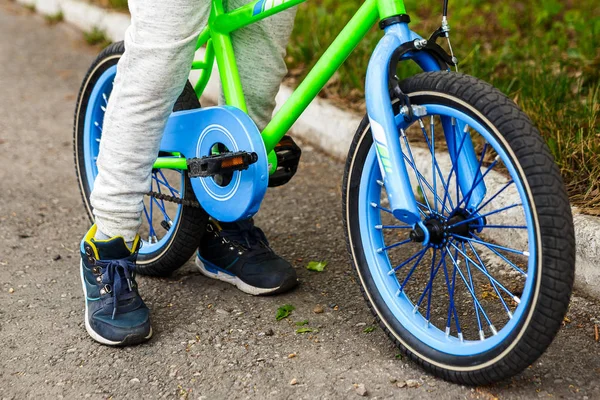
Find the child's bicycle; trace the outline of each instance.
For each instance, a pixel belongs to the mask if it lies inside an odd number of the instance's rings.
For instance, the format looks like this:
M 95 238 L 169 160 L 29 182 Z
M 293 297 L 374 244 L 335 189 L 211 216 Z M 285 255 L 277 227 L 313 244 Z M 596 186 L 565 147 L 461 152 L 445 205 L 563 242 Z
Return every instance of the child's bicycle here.
M 195 251 L 207 219 L 206 212 L 219 221 L 232 221 L 253 216 L 258 210 L 268 185 L 286 183 L 295 171 L 299 154 L 293 143 L 280 140 L 376 21 L 385 34 L 373 52 L 366 76 L 367 116 L 358 128 L 347 158 L 343 186 L 343 213 L 348 249 L 367 303 L 389 337 L 409 357 L 434 375 L 463 384 L 484 384 L 510 377 L 534 362 L 550 344 L 560 326 L 568 306 L 574 276 L 575 246 L 570 206 L 559 172 L 542 138 L 527 116 L 502 93 L 476 78 L 448 71 L 457 61 L 435 42 L 449 37 L 445 11 L 442 26 L 427 41 L 410 30 L 403 0 L 366 0 L 319 61 L 262 133 L 247 115 L 242 87 L 233 55 L 230 32 L 298 4 L 304 0 L 258 0 L 226 14 L 221 0 L 214 0 L 209 25 L 199 36 L 197 47 L 205 46 L 205 59 L 194 62 L 192 68 L 201 70 L 196 86 L 186 85 L 170 118 L 152 174 L 153 182 L 145 201 L 145 232 L 138 262 L 139 272 L 154 275 L 168 274 L 183 265 Z M 124 44 L 116 43 L 104 50 L 92 65 L 81 87 L 75 115 L 74 143 L 76 168 L 85 205 L 91 217 L 89 197 L 97 171 L 95 162 L 101 140 L 103 116 Z M 198 100 L 208 81 L 216 57 L 227 106 L 201 109 Z M 398 62 L 412 59 L 426 72 L 399 81 L 395 74 Z

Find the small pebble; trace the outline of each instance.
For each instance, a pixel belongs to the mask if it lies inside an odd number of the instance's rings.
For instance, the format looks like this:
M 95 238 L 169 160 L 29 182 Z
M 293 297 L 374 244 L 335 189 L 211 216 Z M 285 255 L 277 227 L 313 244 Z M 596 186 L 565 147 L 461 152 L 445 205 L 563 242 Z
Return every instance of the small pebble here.
M 133 378 L 128 382 L 131 384 L 136 384 L 140 383 L 140 380 L 137 378 Z
M 61 259 L 62 258 L 60 254 L 57 254 L 53 256 L 53 261 L 57 261 Z
M 75 348 L 68 348 L 70 349 L 66 350 L 66 353 L 73 353 L 77 351 L 77 349 Z
M 296 378 L 294 378 L 290 381 L 290 385 L 294 385 L 298 384 L 298 382 Z
M 366 389 L 364 384 L 360 383 L 362 384 L 355 385 L 355 392 L 360 396 L 366 396 L 367 394 L 367 389 Z
M 265 331 L 265 336 L 273 336 L 274 334 L 274 333 L 273 329 L 270 328 Z
M 407 385 L 406 381 L 399 381 L 401 382 L 397 382 L 397 384 L 396 384 L 398 388 L 403 388 L 407 386 Z
M 416 388 L 420 386 L 420 383 L 416 380 L 414 380 L 410 379 L 406 381 L 406 384 L 408 388 Z
M 15 289 L 14 291 L 14 288 L 10 288 L 7 290 L 9 291 L 7 292 L 11 294 L 14 293 Z
M 389 380 L 390 384 L 391 382 L 392 384 L 397 382 L 397 379 L 393 377 L 390 377 Z
M 294 358 L 296 357 L 296 353 L 292 353 L 288 355 L 288 357 L 289 359 Z
M 314 307 L 313 311 L 314 313 L 319 314 L 324 312 L 324 310 L 323 306 L 322 306 L 318 304 Z

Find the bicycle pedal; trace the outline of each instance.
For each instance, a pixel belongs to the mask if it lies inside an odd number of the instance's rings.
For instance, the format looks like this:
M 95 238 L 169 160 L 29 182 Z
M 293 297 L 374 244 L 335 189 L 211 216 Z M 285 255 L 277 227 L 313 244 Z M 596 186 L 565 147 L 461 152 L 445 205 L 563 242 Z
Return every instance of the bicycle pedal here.
M 274 150 L 277 157 L 277 168 L 275 172 L 270 175 L 268 186 L 271 187 L 275 187 L 283 185 L 290 181 L 295 174 L 297 170 L 302 152 L 301 149 L 290 136 L 286 135 L 281 140 L 276 146 Z
M 255 163 L 258 159 L 258 155 L 254 152 L 250 153 L 242 151 L 237 152 L 229 152 L 207 156 L 200 158 L 191 158 L 187 160 L 189 178 L 204 177 L 214 177 L 218 175 L 223 175 L 237 171 L 246 170 L 251 165 Z

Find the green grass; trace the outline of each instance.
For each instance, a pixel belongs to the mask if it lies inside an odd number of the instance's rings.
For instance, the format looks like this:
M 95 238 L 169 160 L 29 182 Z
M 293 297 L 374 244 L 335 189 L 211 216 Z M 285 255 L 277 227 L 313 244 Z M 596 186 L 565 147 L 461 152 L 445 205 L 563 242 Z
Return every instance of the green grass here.
M 83 32 L 84 38 L 89 45 L 97 45 L 103 48 L 108 46 L 111 42 L 107 37 L 105 32 L 97 27 L 93 27 L 89 32 Z
M 600 5 L 597 0 L 523 0 L 519 2 L 509 2 L 474 0 L 450 0 L 451 37 L 454 51 L 460 61 L 459 70 L 492 83 L 520 105 L 540 129 L 560 167 L 573 202 L 584 207 L 587 212 L 600 213 L 600 129 L 598 122 L 600 115 Z M 300 81 L 363 1 L 310 0 L 300 5 L 287 57 L 292 83 Z M 374 28 L 324 90 L 323 95 L 356 110 L 364 111 L 364 76 L 370 53 L 382 34 Z M 406 7 L 412 19 L 411 28 L 426 37 L 440 25 L 442 0 L 406 0 Z M 415 65 L 406 64 L 399 69 L 399 76 L 407 76 L 419 72 Z M 318 36 L 314 31 L 318 25 Z
M 109 7 L 121 10 L 128 10 L 128 5 L 127 0 L 107 0 L 108 5 Z
M 45 19 L 48 24 L 53 25 L 63 21 L 64 17 L 62 11 L 57 12 L 57 13 L 49 15 L 45 15 Z
M 94 3 L 106 8 L 111 8 L 122 11 L 128 11 L 128 4 L 127 0 L 90 0 Z

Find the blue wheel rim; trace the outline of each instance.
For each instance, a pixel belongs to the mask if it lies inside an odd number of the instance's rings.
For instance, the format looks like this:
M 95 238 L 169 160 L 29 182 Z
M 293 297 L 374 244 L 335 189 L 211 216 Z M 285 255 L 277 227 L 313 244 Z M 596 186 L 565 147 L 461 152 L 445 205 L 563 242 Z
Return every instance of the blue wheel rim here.
M 393 316 L 407 331 L 427 346 L 440 352 L 457 356 L 473 356 L 492 350 L 503 343 L 520 325 L 533 298 L 535 277 L 537 273 L 536 235 L 528 196 L 517 169 L 501 143 L 477 121 L 465 113 L 442 105 L 424 104 L 428 113 L 421 121 L 431 118 L 454 118 L 468 125 L 472 131 L 480 135 L 490 147 L 484 147 L 479 162 L 483 160 L 487 149 L 493 149 L 511 177 L 513 189 L 519 194 L 525 225 L 515 225 L 512 230 L 521 229 L 527 236 L 527 247 L 526 267 L 520 268 L 506 256 L 507 261 L 526 273 L 520 296 L 515 296 L 520 302 L 513 301 L 513 308 L 508 300 L 512 292 L 503 285 L 507 292 L 500 288 L 501 281 L 493 275 L 491 268 L 479 270 L 466 259 L 478 262 L 485 267 L 485 260 L 474 257 L 478 247 L 488 248 L 486 245 L 466 240 L 466 246 L 456 245 L 462 254 L 449 244 L 451 258 L 441 249 L 431 250 L 424 247 L 402 255 L 403 262 L 392 264 L 389 253 L 417 245 L 406 238 L 412 229 L 397 221 L 393 228 L 382 222 L 382 216 L 387 214 L 381 199 L 383 190 L 381 176 L 376 158 L 376 148 L 372 146 L 366 158 L 360 180 L 358 209 L 360 236 L 368 269 L 378 292 Z M 472 278 L 476 272 L 486 278 L 484 270 L 490 275 L 490 285 L 498 295 L 497 303 L 504 303 L 507 322 L 501 326 L 494 326 L 492 318 L 487 314 Z M 484 331 L 484 338 L 465 338 L 460 327 L 458 306 L 450 304 L 461 280 L 465 284 L 461 286 L 473 299 L 472 314 L 476 315 L 477 326 L 474 330 Z M 448 294 L 448 316 L 445 326 L 437 326 L 431 322 L 430 309 L 431 294 L 436 281 L 447 286 Z M 431 257 L 431 265 L 420 265 L 429 268 L 431 272 L 420 296 L 408 296 L 407 289 L 413 275 L 427 252 L 436 254 L 438 258 Z M 430 178 L 426 187 L 424 175 L 423 182 L 419 182 L 419 189 L 436 199 L 433 193 L 436 189 L 443 193 L 453 182 L 446 182 L 446 186 L 436 187 L 437 178 Z M 417 178 L 418 174 L 409 165 L 409 161 L 414 160 L 408 150 L 412 146 L 407 143 L 404 147 L 407 170 Z M 507 252 L 492 242 L 486 242 L 478 232 L 471 239 L 485 242 L 502 255 Z M 395 242 L 386 241 L 383 232 L 387 229 L 400 232 Z M 404 280 L 398 278 L 397 274 L 389 272 L 398 265 L 408 271 Z M 483 209 L 493 204 L 500 195 L 491 191 L 482 202 L 490 201 Z M 425 211 L 433 206 L 426 200 L 429 196 L 422 196 L 420 207 Z M 462 269 L 444 260 L 464 259 Z M 426 147 L 430 154 L 437 152 L 432 147 L 433 140 L 426 141 Z M 401 117 L 397 121 L 399 128 L 407 129 Z M 431 156 L 429 162 L 437 165 L 435 157 Z M 431 173 L 436 177 L 436 168 L 431 168 Z M 425 127 L 424 136 L 429 136 L 429 130 Z M 439 213 L 444 215 L 444 208 L 440 206 Z M 443 140 L 443 131 L 437 133 Z M 491 226 L 489 230 L 502 231 Z M 465 264 L 470 265 L 468 275 Z M 447 269 L 449 274 L 440 272 Z
M 95 179 L 98 173 L 96 162 L 99 151 L 102 132 L 102 126 L 108 99 L 112 91 L 114 78 L 118 67 L 114 65 L 105 70 L 95 84 L 89 98 L 85 116 L 83 136 L 83 151 L 85 174 L 90 193 L 93 188 Z M 172 238 L 178 224 L 181 214 L 182 206 L 177 206 L 175 210 L 169 210 L 164 201 L 147 196 L 144 202 L 144 209 L 142 215 L 143 227 L 147 228 L 148 237 L 142 237 L 143 244 L 138 252 L 141 256 L 152 254 L 163 248 Z M 183 196 L 185 185 L 185 178 L 183 173 L 178 173 L 179 177 L 177 184 L 173 185 L 173 178 L 168 179 L 163 170 L 153 170 L 152 179 L 152 185 L 149 190 L 180 198 Z M 158 226 L 155 217 L 160 215 L 171 228 L 167 230 Z M 159 232 L 165 232 L 159 238 Z

